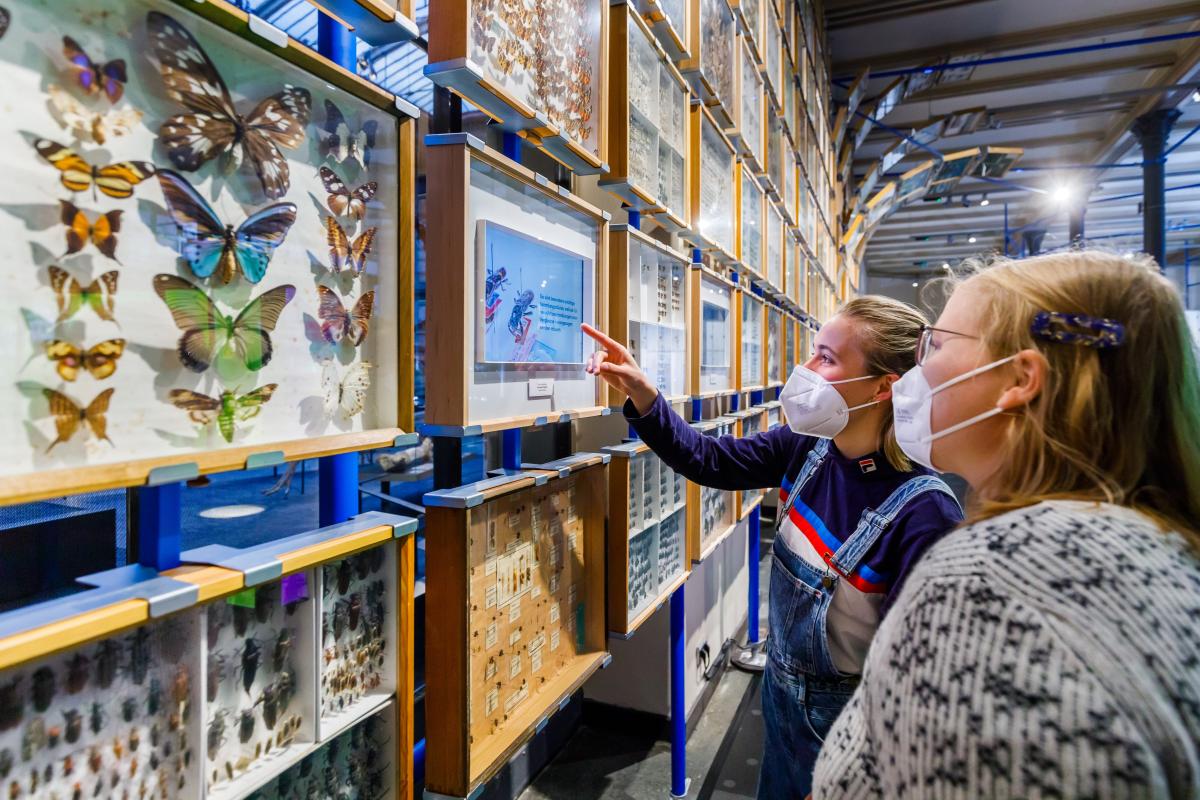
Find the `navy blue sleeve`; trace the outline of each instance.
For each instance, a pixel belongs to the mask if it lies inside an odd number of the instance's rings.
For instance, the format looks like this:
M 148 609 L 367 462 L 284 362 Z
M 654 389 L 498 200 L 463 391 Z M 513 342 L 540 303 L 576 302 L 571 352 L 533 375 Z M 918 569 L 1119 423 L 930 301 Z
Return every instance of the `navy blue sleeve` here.
M 891 537 L 888 543 L 891 553 L 880 554 L 888 563 L 898 565 L 881 607 L 881 615 L 885 615 L 894 600 L 898 597 L 907 576 L 929 548 L 958 525 L 963 519 L 963 514 L 957 502 L 942 491 L 932 491 L 916 497 L 893 524 L 898 535 Z
M 730 491 L 777 487 L 781 485 L 786 469 L 804 440 L 785 426 L 743 438 L 733 436 L 713 437 L 700 434 L 674 412 L 660 393 L 647 413 L 639 417 L 631 401 L 627 400 L 623 410 L 626 419 L 640 437 L 671 469 L 697 484 Z

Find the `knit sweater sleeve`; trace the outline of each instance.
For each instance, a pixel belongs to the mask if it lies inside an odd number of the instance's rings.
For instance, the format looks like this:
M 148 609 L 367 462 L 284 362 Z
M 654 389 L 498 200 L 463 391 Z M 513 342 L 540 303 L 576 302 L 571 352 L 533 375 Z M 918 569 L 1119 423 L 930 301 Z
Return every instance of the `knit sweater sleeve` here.
M 813 798 L 944 798 L 1071 797 L 1114 798 L 1172 796 L 1174 783 L 1135 709 L 1098 676 L 1094 659 L 1082 655 L 1058 620 L 985 572 L 956 569 L 954 561 L 939 561 L 937 547 L 913 575 L 872 643 L 859 690 L 830 731 L 815 771 Z

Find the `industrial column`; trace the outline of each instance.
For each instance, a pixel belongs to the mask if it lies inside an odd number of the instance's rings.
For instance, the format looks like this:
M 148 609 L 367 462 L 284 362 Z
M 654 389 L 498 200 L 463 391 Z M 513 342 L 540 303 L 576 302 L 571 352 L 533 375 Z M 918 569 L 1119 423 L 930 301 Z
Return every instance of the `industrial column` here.
M 1141 144 L 1143 177 L 1143 218 L 1144 224 L 1143 251 L 1155 258 L 1159 266 L 1165 266 L 1166 255 L 1165 184 L 1165 160 L 1164 152 L 1171 129 L 1182 113 L 1177 109 L 1169 108 L 1156 110 L 1143 115 L 1135 121 L 1132 131 Z

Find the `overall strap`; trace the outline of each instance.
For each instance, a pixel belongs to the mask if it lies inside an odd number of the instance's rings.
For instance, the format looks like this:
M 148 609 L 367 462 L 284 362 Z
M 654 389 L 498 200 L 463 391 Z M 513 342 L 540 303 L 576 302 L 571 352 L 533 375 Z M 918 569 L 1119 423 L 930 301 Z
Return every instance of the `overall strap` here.
M 828 454 L 830 439 L 820 438 L 807 455 L 806 460 L 790 490 L 786 501 L 777 516 L 776 528 L 778 528 L 787 517 L 794 503 L 800 492 L 821 465 Z
M 831 559 L 831 566 L 848 576 L 876 542 L 882 533 L 913 498 L 930 491 L 941 491 L 959 503 L 950 488 L 941 478 L 930 475 L 922 475 L 910 479 L 893 491 L 877 509 L 865 508 L 855 531 L 838 549 Z

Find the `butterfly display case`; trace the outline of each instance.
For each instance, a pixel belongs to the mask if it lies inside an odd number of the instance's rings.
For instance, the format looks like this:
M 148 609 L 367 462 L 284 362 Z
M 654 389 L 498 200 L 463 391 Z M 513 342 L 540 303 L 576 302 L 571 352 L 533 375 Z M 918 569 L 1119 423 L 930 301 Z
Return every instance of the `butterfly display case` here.
M 738 66 L 736 47 L 737 22 L 727 0 L 689 0 L 692 6 L 689 16 L 690 34 L 690 58 L 680 63 L 680 70 L 691 82 L 698 98 L 708 107 L 722 129 L 733 125 L 736 115 L 734 104 L 735 94 L 735 71 Z
M 495 120 L 504 129 L 523 133 L 552 157 L 580 175 L 607 172 L 607 55 L 609 3 L 589 0 L 440 0 L 429 4 L 428 61 L 425 74 L 431 81 L 456 93 Z
M 765 276 L 766 254 L 765 229 L 766 197 L 749 165 L 743 163 L 740 172 L 738 203 L 738 264 L 741 270 L 748 272 L 754 278 L 760 280 Z
M 690 363 L 690 392 L 693 397 L 711 397 L 736 391 L 736 330 L 735 285 L 720 275 L 707 268 L 693 265 L 689 273 L 691 300 L 688 330 L 690 334 L 690 352 L 697 355 Z
M 611 455 L 608 512 L 607 562 L 608 566 L 607 615 L 610 634 L 625 637 L 632 635 L 687 577 L 691 567 L 686 550 L 687 510 L 687 481 L 668 467 L 642 441 L 632 441 L 604 449 Z
M 733 108 L 735 113 L 731 128 L 726 131 L 742 158 L 751 165 L 755 172 L 760 172 L 765 161 L 763 156 L 765 145 L 764 135 L 765 103 L 764 85 L 760 67 L 756 61 L 749 40 L 744 36 L 738 35 Z
M 773 3 L 768 0 L 765 4 L 765 26 L 764 35 L 765 43 L 764 80 L 768 99 L 776 111 L 783 110 L 783 89 L 785 76 L 784 61 L 784 40 L 780 14 Z
M 669 56 L 677 65 L 690 59 L 692 54 L 692 47 L 689 35 L 692 10 L 692 0 L 634 0 L 636 7 L 646 21 Z
M 750 48 L 753 60 L 757 63 L 762 63 L 764 50 L 763 43 L 764 24 L 766 7 L 772 0 L 731 0 L 730 4 L 738 20 L 738 26 L 740 34 Z
M 706 559 L 732 531 L 736 525 L 740 503 L 739 492 L 721 490 L 688 482 L 688 554 L 693 565 Z M 693 429 L 705 436 L 718 437 L 736 435 L 736 419 L 725 416 L 692 424 Z
M 210 549 L 185 553 L 185 566 L 165 573 L 134 565 L 85 576 L 74 594 L 0 614 L 0 768 L 12 797 L 146 796 L 176 799 L 268 797 L 282 774 L 297 770 L 313 753 L 371 715 L 384 714 L 375 740 L 388 754 L 373 764 L 370 797 L 412 798 L 412 620 L 414 596 L 416 520 L 375 513 L 341 525 L 320 529 L 248 550 Z M 333 723 L 319 712 L 322 674 L 329 666 L 318 632 L 319 576 L 328 561 L 363 559 L 363 569 L 378 577 L 390 571 L 397 590 L 360 614 L 362 646 L 370 655 L 375 629 L 386 639 L 394 659 L 408 661 L 408 669 L 393 669 L 390 693 Z M 353 784 L 368 777 L 334 774 L 327 785 L 329 796 L 353 796 Z M 369 671 L 373 653 L 359 669 Z
M 766 309 L 766 383 L 767 387 L 781 387 L 789 374 L 784 355 L 783 340 L 783 312 L 773 305 L 767 304 Z
M 269 43 L 249 32 L 245 14 L 223 3 L 9 1 L 10 22 L 0 44 L 10 102 L 0 105 L 0 135 L 13 158 L 19 202 L 0 215 L 0 234 L 11 243 L 0 306 L 9 339 L 10 380 L 0 386 L 4 415 L 0 502 L 10 503 L 153 481 L 156 474 L 192 474 L 237 469 L 264 457 L 275 462 L 390 444 L 412 424 L 411 314 L 400 311 L 412 285 L 411 203 L 405 197 L 411 177 L 412 122 L 398 108 L 394 97 L 330 66 L 298 42 Z
M 600 180 L 600 186 L 617 195 L 632 209 L 653 215 L 667 228 L 678 231 L 686 226 L 688 196 L 688 122 L 690 88 L 634 8 L 625 2 L 611 6 L 612 32 L 610 54 L 613 76 L 610 94 L 610 173 Z
M 640 367 L 671 403 L 682 401 L 688 396 L 688 333 L 687 322 L 691 284 L 688 278 L 689 262 L 684 255 L 634 228 L 624 225 L 614 225 L 610 227 L 611 261 L 609 292 L 611 303 L 609 322 L 610 335 L 628 348 Z M 607 404 L 615 408 L 624 404 L 625 395 L 610 387 Z
M 740 328 L 738 338 L 740 343 L 739 366 L 739 391 L 744 392 L 761 390 L 765 385 L 765 352 L 764 339 L 765 305 L 762 299 L 746 288 L 740 288 L 737 293 L 738 303 L 740 311 Z
M 428 317 L 426 433 L 459 436 L 607 413 L 601 382 L 585 372 L 586 344 L 579 324 L 585 322 L 604 329 L 607 315 L 606 281 L 609 215 L 465 134 L 427 136 L 426 161 L 429 177 L 427 203 L 429 218 L 440 222 L 427 236 L 427 303 L 439 312 Z
M 556 709 L 605 661 L 605 520 L 607 505 L 607 455 L 575 455 L 569 467 L 525 471 L 426 495 L 426 658 L 427 790 L 465 798 L 498 771 Z
M 698 103 L 693 103 L 691 110 L 691 172 L 690 227 L 686 237 L 724 263 L 735 261 L 737 210 L 737 182 L 740 175 L 735 150 L 715 121 L 708 108 Z
M 753 406 L 748 408 L 730 413 L 726 415 L 736 421 L 734 434 L 739 438 L 748 438 L 765 431 L 767 418 L 766 410 L 760 406 Z M 743 519 L 762 501 L 766 490 L 746 490 L 739 492 L 738 520 Z

